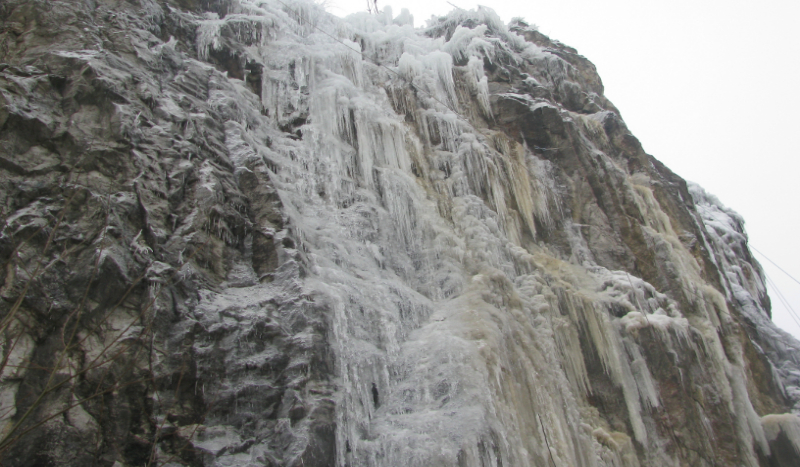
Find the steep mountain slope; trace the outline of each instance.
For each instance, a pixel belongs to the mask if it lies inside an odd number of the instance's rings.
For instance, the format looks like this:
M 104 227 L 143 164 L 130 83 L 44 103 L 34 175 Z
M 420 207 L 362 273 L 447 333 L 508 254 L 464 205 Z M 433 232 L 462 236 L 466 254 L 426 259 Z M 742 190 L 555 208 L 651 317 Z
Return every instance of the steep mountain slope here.
M 748 250 L 741 218 L 699 187 L 689 185 L 644 151 L 607 98 L 591 62 L 519 21 L 506 26 L 490 10 L 456 11 L 425 29 L 413 29 L 408 12 L 336 19 L 314 4 L 279 0 L 114 0 L 74 1 L 9 0 L 0 6 L 0 220 L 2 368 L 0 413 L 3 465 L 103 465 L 480 466 L 797 465 L 800 461 L 800 343 L 771 324 L 762 271 Z

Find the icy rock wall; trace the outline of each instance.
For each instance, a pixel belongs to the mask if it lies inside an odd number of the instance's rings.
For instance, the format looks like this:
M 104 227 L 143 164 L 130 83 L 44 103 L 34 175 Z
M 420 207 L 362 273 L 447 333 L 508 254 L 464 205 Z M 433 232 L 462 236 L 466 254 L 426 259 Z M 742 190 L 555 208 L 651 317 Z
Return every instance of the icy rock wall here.
M 490 9 L 458 10 L 418 30 L 408 12 L 335 18 L 313 3 L 271 0 L 38 2 L 10 0 L 0 7 L 5 27 L 0 34 L 2 181 L 3 331 L 2 413 L 3 462 L 13 466 L 47 462 L 69 465 L 493 466 L 795 465 L 800 455 L 796 411 L 800 384 L 796 341 L 772 325 L 760 266 L 750 257 L 740 217 L 648 156 L 607 99 L 592 63 L 519 21 L 505 26 Z

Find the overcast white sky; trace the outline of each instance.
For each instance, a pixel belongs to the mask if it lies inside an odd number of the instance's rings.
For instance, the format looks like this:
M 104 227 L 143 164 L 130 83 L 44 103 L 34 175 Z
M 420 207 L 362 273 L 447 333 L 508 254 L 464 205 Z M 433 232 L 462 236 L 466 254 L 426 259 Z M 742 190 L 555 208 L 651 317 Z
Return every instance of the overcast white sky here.
M 523 2 L 486 2 L 507 22 L 517 15 L 538 26 L 541 32 L 575 48 L 595 64 L 605 86 L 606 96 L 618 107 L 631 132 L 638 137 L 646 150 L 685 179 L 697 182 L 745 217 L 750 244 L 800 281 L 800 249 L 797 245 L 797 232 L 800 227 L 800 182 L 800 151 L 796 142 L 800 137 L 800 49 L 800 0 L 676 0 L 662 1 L 640 0 L 527 0 Z M 442 15 L 454 8 L 444 0 L 377 1 L 380 8 L 390 5 L 395 15 L 407 7 L 415 17 L 415 27 L 423 26 L 431 14 Z M 768 275 L 796 312 L 800 313 L 800 286 L 754 251 Z M 800 328 L 781 303 L 774 287 L 770 287 L 775 322 L 800 339 Z M 328 0 L 328 10 L 339 17 L 366 9 L 366 0 Z M 472 10 L 478 4 L 452 0 L 459 7 Z

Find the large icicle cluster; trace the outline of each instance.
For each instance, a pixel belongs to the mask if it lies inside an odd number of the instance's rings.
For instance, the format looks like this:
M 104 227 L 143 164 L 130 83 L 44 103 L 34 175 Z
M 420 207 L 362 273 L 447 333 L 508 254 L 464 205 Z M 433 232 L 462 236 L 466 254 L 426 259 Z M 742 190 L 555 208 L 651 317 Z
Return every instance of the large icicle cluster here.
M 196 163 L 195 205 L 188 218 L 161 236 L 181 250 L 180 278 L 198 283 L 197 299 L 183 306 L 169 337 L 171 348 L 192 348 L 196 396 L 230 403 L 233 411 L 178 429 L 208 465 L 467 466 L 515 466 L 764 465 L 779 439 L 787 438 L 800 457 L 797 415 L 781 413 L 800 403 L 799 344 L 769 322 L 762 272 L 748 252 L 740 218 L 697 186 L 686 184 L 645 153 L 602 93 L 602 85 L 587 60 L 518 21 L 507 27 L 491 9 L 458 10 L 417 30 L 409 13 L 356 14 L 343 20 L 306 1 L 230 0 L 222 12 L 193 12 L 166 5 L 163 14 L 195 35 L 166 39 L 146 52 L 153 63 L 179 62 L 184 71 L 154 99 L 153 114 L 182 122 L 160 133 L 180 132 L 187 141 L 199 125 L 213 127 L 228 159 L 196 161 L 190 155 L 170 177 L 182 180 Z M 184 261 L 183 251 L 196 244 L 196 226 L 220 245 L 243 251 L 226 270 L 214 270 L 200 259 Z M 319 427 L 311 400 L 332 404 L 335 433 Z M 141 114 L 120 116 L 120 126 L 134 139 L 143 132 Z M 202 99 L 222 120 L 184 110 L 191 99 Z M 237 185 L 271 209 L 231 195 Z M 334 439 L 334 450 L 308 448 L 325 435 Z M 322 335 L 332 351 L 330 358 L 318 355 Z M 283 390 L 268 376 L 280 365 Z M 327 370 L 335 390 L 317 381 Z M 254 260 L 274 251 L 268 267 Z M 246 210 L 252 221 L 232 222 Z M 280 355 L 276 342 L 296 354 Z M 168 401 L 170 388 L 155 391 Z M 189 78 L 204 77 L 199 88 Z M 211 285 L 213 273 L 225 281 Z
M 706 240 L 721 274 L 721 280 L 727 300 L 737 303 L 742 313 L 741 321 L 746 331 L 754 340 L 762 351 L 768 354 L 776 366 L 775 370 L 784 384 L 782 388 L 794 404 L 793 412 L 800 413 L 800 376 L 798 354 L 800 346 L 790 334 L 779 328 L 770 320 L 769 307 L 763 273 L 758 263 L 754 262 L 747 247 L 747 239 L 743 229 L 744 221 L 740 215 L 726 207 L 714 196 L 706 192 L 702 187 L 690 183 L 689 188 L 699 215 L 705 227 Z
M 304 253 L 311 274 L 305 285 L 330 307 L 340 389 L 337 410 L 338 465 L 546 465 L 638 465 L 637 459 L 666 466 L 678 456 L 669 432 L 680 426 L 679 415 L 665 412 L 660 387 L 649 366 L 654 352 L 659 352 L 680 369 L 684 359 L 697 360 L 735 422 L 733 432 L 743 445 L 742 465 L 758 465 L 756 452 L 769 453 L 768 443 L 745 386 L 747 377 L 737 342 L 723 342 L 726 326 L 735 326 L 726 301 L 764 294 L 759 273 L 740 271 L 743 252 L 725 248 L 732 240 L 716 236 L 707 204 L 698 204 L 719 269 L 723 271 L 726 297 L 706 283 L 697 260 L 684 245 L 654 195 L 647 172 L 628 173 L 596 147 L 597 156 L 612 170 L 627 178 L 625 186 L 641 216 L 647 244 L 681 280 L 682 304 L 635 275 L 598 266 L 576 227 L 561 219 L 575 253 L 569 259 L 536 241 L 540 228 L 552 229 L 554 212 L 560 212 L 559 189 L 547 162 L 523 141 L 492 129 L 493 114 L 486 68 L 542 62 L 564 82 L 575 78 L 574 66 L 508 30 L 490 10 L 456 11 L 423 33 L 391 16 L 356 15 L 342 23 L 312 5 L 240 1 L 237 13 L 200 21 L 198 43 L 201 58 L 219 44 L 222 27 L 232 28 L 227 38 L 244 42 L 252 59 L 264 64 L 261 99 L 270 122 L 295 128 L 300 138 L 265 127 L 266 137 L 254 135 L 243 109 L 231 114 L 230 132 L 249 132 L 247 156 L 268 159 L 292 231 Z M 592 380 L 599 371 L 622 396 L 624 424 L 610 423 L 588 402 L 600 388 Z M 606 115 L 570 113 L 557 103 L 519 92 L 508 94 L 533 111 L 544 106 L 589 128 Z M 713 439 L 711 416 L 699 405 L 695 408 Z M 233 96 L 232 108 L 249 99 Z

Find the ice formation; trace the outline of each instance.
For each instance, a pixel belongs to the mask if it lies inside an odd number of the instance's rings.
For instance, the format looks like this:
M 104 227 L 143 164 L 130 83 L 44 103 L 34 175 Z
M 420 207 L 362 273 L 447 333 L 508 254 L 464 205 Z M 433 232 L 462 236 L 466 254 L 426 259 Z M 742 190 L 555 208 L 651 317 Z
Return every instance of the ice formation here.
M 335 406 L 335 466 L 563 466 L 716 465 L 714 458 L 758 467 L 781 432 L 797 447 L 800 434 L 795 415 L 768 415 L 748 355 L 756 349 L 769 357 L 761 363 L 797 412 L 800 399 L 797 342 L 770 323 L 761 271 L 748 252 L 741 219 L 696 185 L 686 186 L 663 167 L 636 152 L 636 145 L 580 56 L 555 43 L 541 45 L 525 38 L 539 33 L 519 22 L 507 27 L 490 9 L 457 10 L 419 30 L 408 12 L 335 18 L 313 3 L 272 0 L 232 0 L 225 14 L 168 11 L 176 20 L 195 25 L 194 58 L 183 52 L 184 66 L 207 78 L 207 102 L 222 121 L 184 112 L 186 95 L 166 88 L 154 102 L 152 111 L 178 120 L 185 139 L 200 125 L 218 126 L 228 161 L 204 161 L 195 175 L 196 208 L 167 235 L 188 249 L 195 229 L 250 252 L 258 234 L 277 245 L 276 269 L 260 273 L 245 261 L 230 268 L 223 286 L 204 290 L 189 316 L 209 336 L 193 342 L 201 393 L 236 399 L 236 411 L 259 413 L 259 394 L 272 393 L 272 382 L 246 369 L 269 367 L 278 357 L 263 345 L 269 335 L 293 329 L 292 349 L 313 350 L 318 325 L 327 329 L 336 391 L 326 394 Z M 300 403 L 325 392 L 309 384 L 316 360 L 301 352 L 285 365 L 297 384 L 276 403 L 278 421 L 268 436 L 246 445 L 240 428 L 220 417 L 193 440 L 195 449 L 212 454 L 217 465 L 243 465 L 269 458 L 282 465 L 299 465 L 313 428 Z M 239 180 L 270 180 L 283 217 L 237 226 L 216 206 L 232 192 L 219 172 L 229 163 Z M 226 359 L 229 375 L 216 380 L 215 335 L 237 343 Z M 242 64 L 238 77 L 207 64 L 225 52 Z M 184 280 L 201 277 L 202 263 L 175 264 Z M 159 61 L 176 52 L 174 39 L 148 52 Z M 274 439 L 285 439 L 284 458 L 278 459 Z M 142 116 L 135 116 L 127 131 L 135 135 Z M 324 310 L 324 324 L 315 324 L 314 310 Z M 229 209 L 244 210 L 245 203 L 230 202 Z
M 483 118 L 492 119 L 484 62 L 550 59 L 549 53 L 509 32 L 489 9 L 454 13 L 435 28 L 455 27 L 450 36 L 430 38 L 379 16 L 357 15 L 345 28 L 321 10 L 305 7 L 312 30 L 282 25 L 274 42 L 254 44 L 254 51 L 272 70 L 265 78 L 283 101 L 266 103 L 279 121 L 307 102 L 308 121 L 301 126 L 303 145 L 274 135 L 271 147 L 253 146 L 252 157 L 268 157 L 277 168 L 273 176 L 289 214 L 289 225 L 308 256 L 312 276 L 309 286 L 331 303 L 341 387 L 337 436 L 338 465 L 425 465 L 459 462 L 463 465 L 565 465 L 630 465 L 631 440 L 590 415 L 585 399 L 593 393 L 581 347 L 592 349 L 612 383 L 621 389 L 634 438 L 651 462 L 670 464 L 665 437 L 652 420 L 660 414 L 661 397 L 639 344 L 643 334 L 673 358 L 689 349 L 699 355 L 715 353 L 708 370 L 732 413 L 741 419 L 736 432 L 742 442 L 768 453 L 760 421 L 746 394 L 742 362 L 727 360 L 716 329 L 731 322 L 725 298 L 703 281 L 696 262 L 679 239 L 654 196 L 646 174 L 632 174 L 629 186 L 652 243 L 680 273 L 688 299 L 699 311 L 688 321 L 678 303 L 639 278 L 584 262 L 587 273 L 570 267 L 532 242 L 521 249 L 524 235 L 536 236 L 536 224 L 547 225 L 552 206 L 543 187 L 555 185 L 530 149 L 461 117 L 463 107 L 477 108 Z M 727 294 L 759 293 L 756 273 L 747 280 L 730 261 L 724 235 L 742 236 L 728 224 L 722 238 L 707 238 L 721 270 L 737 276 L 724 279 Z M 257 2 L 272 18 L 294 7 L 268 2 Z M 700 203 L 702 219 L 712 234 L 720 230 Z M 280 45 L 290 37 L 305 46 L 293 52 Z M 350 33 L 335 40 L 317 30 L 344 30 Z M 556 60 L 556 71 L 569 76 L 570 65 Z M 743 464 L 758 465 L 753 454 Z M 615 318 L 615 307 L 627 312 Z M 286 75 L 287 62 L 296 75 Z

